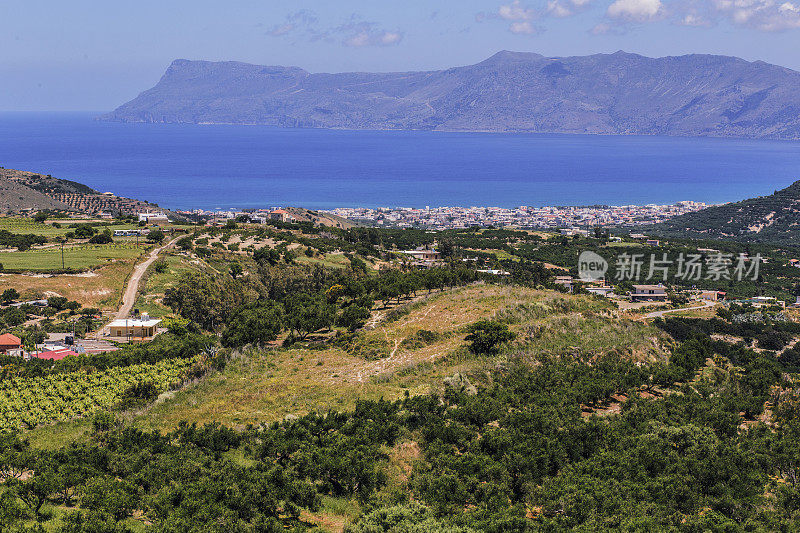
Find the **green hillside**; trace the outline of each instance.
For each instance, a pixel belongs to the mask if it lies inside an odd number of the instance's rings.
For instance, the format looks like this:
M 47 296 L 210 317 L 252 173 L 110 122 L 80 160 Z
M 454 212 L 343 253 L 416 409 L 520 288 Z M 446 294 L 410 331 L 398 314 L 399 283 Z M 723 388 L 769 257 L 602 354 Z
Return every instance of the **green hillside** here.
M 673 236 L 703 238 L 724 238 L 747 242 L 789 245 L 800 245 L 800 180 L 787 187 L 768 196 L 758 197 L 714 207 L 676 217 L 653 228 L 653 232 L 666 236 Z

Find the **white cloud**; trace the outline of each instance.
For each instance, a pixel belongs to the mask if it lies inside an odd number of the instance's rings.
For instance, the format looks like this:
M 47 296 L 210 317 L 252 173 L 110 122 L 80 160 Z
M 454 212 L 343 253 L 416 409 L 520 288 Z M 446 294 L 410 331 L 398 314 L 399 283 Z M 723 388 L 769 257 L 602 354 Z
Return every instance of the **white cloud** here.
M 290 33 L 297 27 L 293 24 L 289 23 L 284 23 L 286 24 L 277 25 L 270 29 L 267 33 L 272 36 L 282 36 Z
M 696 27 L 709 26 L 710 22 L 700 15 L 693 13 L 686 13 L 683 17 L 678 23 L 685 26 L 694 26 Z
M 696 27 L 709 26 L 722 22 L 726 22 L 732 25 L 767 32 L 774 32 L 795 29 L 800 29 L 800 0 L 675 0 L 663 9 L 660 15 L 664 13 L 677 24 Z
M 659 16 L 662 10 L 663 6 L 660 0 L 616 0 L 607 8 L 607 14 L 610 18 L 634 22 L 643 22 L 654 19 Z
M 399 31 L 390 31 L 378 28 L 376 23 L 370 22 L 362 21 L 356 16 L 351 16 L 349 21 L 333 29 L 332 33 L 340 35 L 345 46 L 354 47 L 379 46 L 384 47 L 397 45 L 403 40 L 403 33 Z
M 306 10 L 300 10 L 286 16 L 285 22 L 274 26 L 265 33 L 271 36 L 280 37 L 298 31 L 305 30 L 310 31 L 317 21 L 317 17 L 314 12 Z
M 589 32 L 595 35 L 603 35 L 607 34 L 611 32 L 612 28 L 609 24 L 605 23 L 599 23 L 593 27 Z
M 557 0 L 550 0 L 547 4 L 547 13 L 555 17 L 561 18 L 571 16 L 573 12 L 568 5 Z
M 520 0 L 514 0 L 511 4 L 505 5 L 501 5 L 498 10 L 498 15 L 503 19 L 512 21 L 529 20 L 535 17 L 535 11 L 521 4 Z
M 399 30 L 387 30 L 379 27 L 377 23 L 364 21 L 356 14 L 351 15 L 346 22 L 338 26 L 325 29 L 319 27 L 318 19 L 315 13 L 307 10 L 301 10 L 286 16 L 285 22 L 274 26 L 266 32 L 267 35 L 278 37 L 293 35 L 305 36 L 310 42 L 323 41 L 331 43 L 338 41 L 344 46 L 355 47 L 377 46 L 384 47 L 397 45 L 402 41 L 404 34 Z
M 509 32 L 516 34 L 521 34 L 530 35 L 536 33 L 537 31 L 529 21 L 523 21 L 519 22 L 515 22 L 510 25 Z
M 800 28 L 800 6 L 792 2 L 769 0 L 715 0 L 712 5 L 718 16 L 734 24 L 762 31 L 771 32 Z
M 577 14 L 589 8 L 592 0 L 550 0 L 547 2 L 546 13 L 547 15 L 559 18 L 569 17 Z

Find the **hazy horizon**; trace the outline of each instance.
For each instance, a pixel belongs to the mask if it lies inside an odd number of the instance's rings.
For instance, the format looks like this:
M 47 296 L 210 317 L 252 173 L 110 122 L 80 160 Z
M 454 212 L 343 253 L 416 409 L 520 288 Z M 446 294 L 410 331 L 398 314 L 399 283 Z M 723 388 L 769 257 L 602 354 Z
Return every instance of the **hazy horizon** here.
M 312 72 L 435 70 L 476 63 L 501 50 L 536 52 L 546 56 L 569 56 L 624 51 L 654 57 L 702 53 L 735 56 L 800 70 L 800 60 L 794 52 L 800 44 L 800 8 L 795 3 L 764 0 L 743 5 L 710 0 L 687 2 L 676 0 L 551 0 L 546 2 L 473 0 L 432 4 L 427 2 L 386 3 L 299 1 L 290 8 L 274 2 L 233 2 L 221 11 L 215 2 L 140 2 L 134 11 L 116 4 L 101 5 L 85 0 L 61 4 L 9 0 L 0 5 L 0 19 L 6 23 L 0 38 L 0 72 L 4 80 L 4 91 L 0 95 L 0 111 L 108 111 L 155 84 L 173 59 L 231 60 L 259 64 L 296 66 Z

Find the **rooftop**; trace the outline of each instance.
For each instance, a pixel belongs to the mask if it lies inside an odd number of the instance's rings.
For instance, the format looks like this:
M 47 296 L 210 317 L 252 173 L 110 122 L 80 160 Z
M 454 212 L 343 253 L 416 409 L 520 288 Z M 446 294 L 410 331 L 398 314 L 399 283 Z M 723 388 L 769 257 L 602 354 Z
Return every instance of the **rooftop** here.
M 149 318 L 145 319 L 136 319 L 132 318 L 130 319 L 117 319 L 113 321 L 108 325 L 111 327 L 150 327 L 155 326 L 162 321 L 159 319 L 153 319 Z
M 31 354 L 31 357 L 41 359 L 55 360 L 59 360 L 63 359 L 68 356 L 76 356 L 79 354 L 69 349 L 64 348 L 58 349 Z
M 11 345 L 21 345 L 21 339 L 11 334 L 4 334 L 0 336 L 0 345 L 8 346 Z

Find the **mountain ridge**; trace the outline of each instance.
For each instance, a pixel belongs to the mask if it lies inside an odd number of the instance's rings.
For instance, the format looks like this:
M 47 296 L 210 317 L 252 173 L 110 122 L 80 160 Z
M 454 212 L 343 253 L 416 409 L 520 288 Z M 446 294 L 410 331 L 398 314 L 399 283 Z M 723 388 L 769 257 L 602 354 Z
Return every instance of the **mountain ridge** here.
M 233 61 L 218 62 L 178 59 L 172 62 L 156 85 L 100 119 L 129 122 L 259 124 L 272 126 L 347 129 L 377 129 L 695 136 L 800 139 L 800 72 L 759 61 L 750 62 L 736 57 L 701 54 L 655 58 L 624 52 L 583 56 L 547 57 L 531 52 L 501 51 L 478 63 L 435 71 L 312 73 L 298 67 L 256 65 Z

